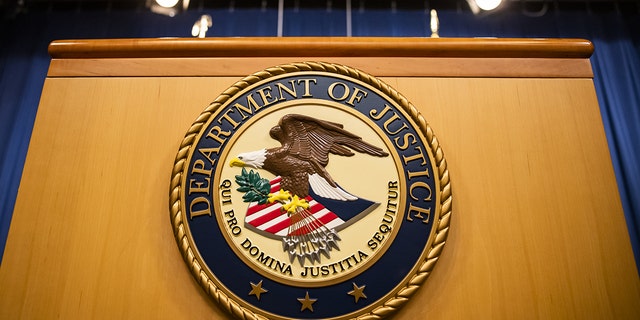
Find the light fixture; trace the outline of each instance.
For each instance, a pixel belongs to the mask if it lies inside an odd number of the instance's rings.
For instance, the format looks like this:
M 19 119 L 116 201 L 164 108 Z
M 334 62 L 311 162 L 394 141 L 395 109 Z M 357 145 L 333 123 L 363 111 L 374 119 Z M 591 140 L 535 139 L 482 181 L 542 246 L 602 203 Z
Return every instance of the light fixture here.
M 212 17 L 209 15 L 202 15 L 199 20 L 197 20 L 194 24 L 192 28 L 192 36 L 200 38 L 204 38 L 206 37 L 206 33 L 213 24 L 212 21 Z
M 159 14 L 166 15 L 172 17 L 179 13 L 188 9 L 189 4 L 189 0 L 146 0 L 146 6 L 153 12 Z
M 467 0 L 467 2 L 472 12 L 477 15 L 477 14 L 490 12 L 497 9 L 501 5 L 503 1 L 501 0 Z
M 166 8 L 171 8 L 177 5 L 179 1 L 180 0 L 155 0 L 156 3 L 160 6 Z
M 475 0 L 475 1 L 479 8 L 485 11 L 488 11 L 496 9 L 502 2 L 502 0 Z
M 439 38 L 439 20 L 437 15 L 437 11 L 435 9 L 431 9 L 430 12 L 430 27 L 432 34 L 431 33 L 431 38 Z

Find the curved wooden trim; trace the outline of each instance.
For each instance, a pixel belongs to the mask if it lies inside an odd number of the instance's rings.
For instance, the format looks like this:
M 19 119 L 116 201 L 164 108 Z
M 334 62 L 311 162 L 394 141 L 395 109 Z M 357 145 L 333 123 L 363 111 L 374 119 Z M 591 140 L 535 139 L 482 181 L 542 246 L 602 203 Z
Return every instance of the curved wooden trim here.
M 202 76 L 226 76 L 241 77 L 266 68 L 296 61 L 329 61 L 350 66 L 367 72 L 375 76 L 406 77 L 481 77 L 544 78 L 593 78 L 590 59 L 540 58 L 452 58 L 386 57 L 262 57 L 258 59 L 247 57 L 215 57 L 211 58 L 116 58 L 86 59 L 52 59 L 47 77 L 125 77 Z
M 299 56 L 314 57 L 458 57 L 481 58 L 589 58 L 593 52 L 593 45 L 590 41 L 582 39 L 509 39 L 487 38 L 421 38 L 329 37 L 286 37 L 282 38 L 264 37 L 249 37 L 245 38 L 220 38 L 132 39 L 61 40 L 52 42 L 49 46 L 49 54 L 55 59 L 76 58 L 167 58 L 190 57 L 295 57 Z

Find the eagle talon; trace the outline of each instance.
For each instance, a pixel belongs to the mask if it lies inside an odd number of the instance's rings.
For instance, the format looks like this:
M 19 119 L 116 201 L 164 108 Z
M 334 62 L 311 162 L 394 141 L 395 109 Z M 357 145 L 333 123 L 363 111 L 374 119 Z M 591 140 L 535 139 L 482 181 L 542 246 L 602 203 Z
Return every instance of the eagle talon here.
M 297 195 L 294 195 L 290 202 L 284 205 L 283 204 L 283 209 L 287 211 L 288 214 L 293 214 L 297 212 L 298 208 L 307 209 L 309 208 L 309 203 L 304 198 L 300 199 Z
M 291 194 L 287 191 L 281 189 L 276 193 L 269 193 L 268 198 L 268 203 L 273 203 L 277 201 L 279 202 L 283 202 L 287 201 L 291 199 Z

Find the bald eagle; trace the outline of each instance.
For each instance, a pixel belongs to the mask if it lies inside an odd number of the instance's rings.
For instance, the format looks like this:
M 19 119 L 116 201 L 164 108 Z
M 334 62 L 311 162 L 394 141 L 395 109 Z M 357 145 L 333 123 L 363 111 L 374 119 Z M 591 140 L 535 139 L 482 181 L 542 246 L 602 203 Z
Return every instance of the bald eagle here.
M 281 143 L 280 147 L 259 150 L 240 154 L 229 162 L 231 166 L 253 167 L 259 169 L 264 169 L 281 178 L 281 188 L 301 198 L 314 194 L 323 198 L 341 201 L 355 201 L 359 198 L 342 189 L 325 169 L 329 161 L 329 154 L 344 156 L 351 156 L 355 155 L 354 151 L 378 157 L 385 157 L 389 155 L 380 148 L 366 142 L 360 137 L 344 129 L 342 124 L 336 123 L 298 114 L 289 114 L 282 117 L 277 124 L 269 132 L 270 136 Z
M 258 169 L 264 169 L 279 177 L 280 190 L 288 191 L 296 203 L 298 198 L 314 200 L 322 206 L 318 209 L 314 204 L 313 209 L 307 206 L 303 209 L 297 210 L 288 218 L 286 227 L 270 224 L 278 216 L 270 216 L 268 224 L 259 219 L 244 220 L 248 226 L 256 228 L 265 234 L 271 233 L 277 235 L 286 230 L 282 238 L 284 251 L 288 252 L 291 262 L 297 258 L 301 266 L 307 258 L 312 264 L 320 261 L 321 254 L 328 258 L 330 250 L 340 250 L 337 242 L 341 239 L 336 232 L 348 226 L 367 214 L 380 204 L 365 199 L 361 199 L 342 189 L 325 169 L 329 161 L 329 154 L 344 156 L 353 156 L 355 151 L 377 157 L 389 156 L 382 149 L 366 142 L 360 137 L 344 129 L 342 124 L 318 119 L 309 116 L 296 114 L 289 114 L 282 117 L 269 133 L 272 138 L 280 142 L 282 146 L 243 153 L 230 161 L 230 166 L 252 167 Z M 329 211 L 320 219 L 311 211 L 325 208 Z M 261 210 L 262 214 L 269 216 L 268 211 Z

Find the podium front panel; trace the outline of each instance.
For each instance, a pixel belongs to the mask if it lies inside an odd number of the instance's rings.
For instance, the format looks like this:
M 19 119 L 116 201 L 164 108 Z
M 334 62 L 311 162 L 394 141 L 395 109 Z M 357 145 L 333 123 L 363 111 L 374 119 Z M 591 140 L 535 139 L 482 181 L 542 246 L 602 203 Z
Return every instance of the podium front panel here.
M 393 319 L 446 319 L 483 318 L 500 319 L 561 318 L 634 319 L 640 317 L 640 284 L 630 245 L 587 57 L 545 56 L 516 52 L 502 58 L 496 48 L 493 55 L 440 53 L 425 57 L 393 56 L 394 66 L 381 71 L 389 57 L 364 57 L 357 61 L 341 56 L 308 57 L 308 52 L 282 57 L 246 57 L 254 70 L 249 72 L 237 66 L 238 56 L 203 57 L 190 51 L 173 57 L 115 54 L 99 57 L 55 57 L 43 90 L 0 273 L 0 318 L 130 319 L 135 318 L 174 319 L 218 319 L 232 317 L 203 291 L 180 256 L 169 219 L 169 182 L 176 152 L 187 129 L 211 101 L 242 77 L 279 63 L 316 59 L 357 63 L 361 70 L 373 74 L 405 96 L 416 107 L 432 127 L 446 155 L 453 193 L 453 212 L 448 239 L 433 273 Z M 205 76 L 193 74 L 197 63 L 204 63 Z M 495 74 L 485 66 L 473 68 L 481 61 L 494 63 Z M 433 69 L 411 68 L 415 61 Z M 178 71 L 181 61 L 189 71 Z M 167 40 L 170 47 L 180 40 Z M 381 37 L 369 45 L 386 41 Z M 510 70 L 526 70 L 514 75 Z M 543 68 L 535 70 L 536 60 Z

